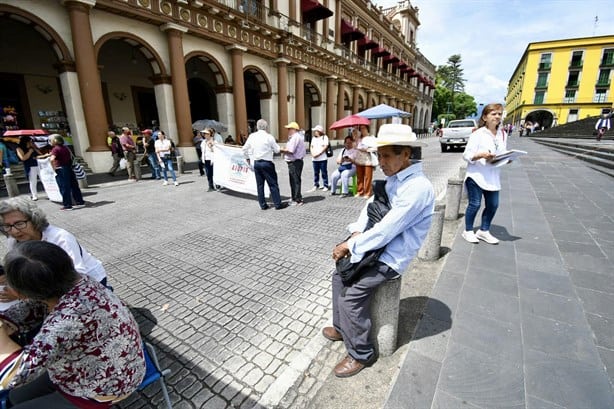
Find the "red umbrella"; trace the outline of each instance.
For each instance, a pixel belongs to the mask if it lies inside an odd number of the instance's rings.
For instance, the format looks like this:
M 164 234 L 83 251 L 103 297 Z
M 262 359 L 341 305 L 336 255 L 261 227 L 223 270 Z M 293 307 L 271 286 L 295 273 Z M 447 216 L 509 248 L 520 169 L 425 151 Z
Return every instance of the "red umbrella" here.
M 349 127 L 364 125 L 370 125 L 370 119 L 356 115 L 350 115 L 337 121 L 333 123 L 330 127 L 331 130 L 334 130 Z

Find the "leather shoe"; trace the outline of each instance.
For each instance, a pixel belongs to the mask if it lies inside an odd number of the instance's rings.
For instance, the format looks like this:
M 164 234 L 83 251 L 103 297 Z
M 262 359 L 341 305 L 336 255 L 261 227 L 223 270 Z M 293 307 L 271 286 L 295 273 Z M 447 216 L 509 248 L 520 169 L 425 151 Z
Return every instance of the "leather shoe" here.
M 324 337 L 331 341 L 342 341 L 343 339 L 342 334 L 337 331 L 334 327 L 330 326 L 331 327 L 326 327 L 322 329 L 322 333 Z
M 350 377 L 355 375 L 367 366 L 348 355 L 334 367 L 334 372 L 335 376 L 342 378 Z
M 276 210 L 279 210 L 287 208 L 289 206 L 288 203 L 284 202 L 283 201 L 280 205 L 275 207 Z

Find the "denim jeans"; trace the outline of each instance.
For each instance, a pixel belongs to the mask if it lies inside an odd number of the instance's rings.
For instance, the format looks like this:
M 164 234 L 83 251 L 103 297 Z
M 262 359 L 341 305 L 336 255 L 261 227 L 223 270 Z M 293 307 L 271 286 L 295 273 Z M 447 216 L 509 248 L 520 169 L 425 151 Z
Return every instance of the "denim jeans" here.
M 341 191 L 342 194 L 349 194 L 349 185 L 352 178 L 356 173 L 356 169 L 354 165 L 352 168 L 348 170 L 344 170 L 340 173 L 338 169 L 334 171 L 331 177 L 331 191 L 336 192 L 339 179 L 341 179 L 342 190 Z
M 497 210 L 499 203 L 499 191 L 490 191 L 484 190 L 478 186 L 476 182 L 470 178 L 466 178 L 465 185 L 467 191 L 468 201 L 468 205 L 465 214 L 465 231 L 473 230 L 473 226 L 478 210 L 480 209 L 482 196 L 484 196 L 485 203 L 485 207 L 482 213 L 482 217 L 480 230 L 484 231 L 488 231 Z
M 72 208 L 72 200 L 74 196 L 76 204 L 81 205 L 85 203 L 75 175 L 70 164 L 55 169 L 56 174 L 55 178 L 62 196 L 63 207 L 68 208 Z
M 170 170 L 172 178 L 175 183 L 176 179 L 176 175 L 174 170 L 173 167 L 172 159 L 170 155 L 165 155 L 167 156 L 164 156 L 162 161 L 164 165 L 162 168 L 164 180 L 167 181 L 168 179 L 167 170 Z
M 319 187 L 320 172 L 322 174 L 323 186 L 328 188 L 329 186 L 327 167 L 328 160 L 324 160 L 322 161 L 314 161 L 312 162 L 314 174 L 314 186 Z
M 148 153 L 147 155 L 149 164 L 151 169 L 152 169 L 152 177 L 159 179 L 161 178 L 161 171 L 156 154 L 154 153 Z
M 204 170 L 206 174 L 208 182 L 209 187 L 210 189 L 214 189 L 215 188 L 213 180 L 213 162 L 210 160 L 205 160 L 204 166 Z M 200 164 L 203 161 L 199 161 Z

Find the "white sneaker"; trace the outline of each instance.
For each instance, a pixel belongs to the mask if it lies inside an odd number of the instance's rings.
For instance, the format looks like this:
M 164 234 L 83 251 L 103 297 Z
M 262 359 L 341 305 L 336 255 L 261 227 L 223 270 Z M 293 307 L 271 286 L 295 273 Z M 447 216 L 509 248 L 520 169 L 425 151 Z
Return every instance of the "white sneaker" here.
M 317 191 L 318 189 L 317 185 L 316 187 L 314 187 L 311 189 L 306 192 L 308 193 L 312 193 Z
M 323 191 L 328 191 L 329 190 L 328 187 L 324 186 L 321 188 L 319 188 Z
M 165 181 L 161 184 L 164 186 L 168 185 L 168 181 Z
M 489 231 L 486 231 L 478 230 L 475 235 L 475 237 L 486 242 L 486 243 L 495 245 L 499 243 L 499 240 L 495 237 L 491 235 Z
M 472 230 L 468 231 L 463 231 L 462 236 L 467 242 L 474 243 L 479 243 L 479 241 L 475 234 Z
M 176 180 L 174 183 L 174 186 L 178 186 L 179 184 Z

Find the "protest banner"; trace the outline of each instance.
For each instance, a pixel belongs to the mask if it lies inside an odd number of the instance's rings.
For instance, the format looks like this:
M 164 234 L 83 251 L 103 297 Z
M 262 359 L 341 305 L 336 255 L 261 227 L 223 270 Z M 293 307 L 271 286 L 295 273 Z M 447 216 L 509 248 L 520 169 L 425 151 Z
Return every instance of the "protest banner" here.
M 52 166 L 48 157 L 44 159 L 37 159 L 38 163 L 40 179 L 43 185 L 45 192 L 50 200 L 56 202 L 62 202 L 62 197 L 58 186 L 55 177 L 55 171 Z
M 245 158 L 241 147 L 232 146 L 220 144 L 215 144 L 214 148 L 213 173 L 214 184 L 219 185 L 231 190 L 253 195 L 257 195 L 257 191 L 255 175 L 253 169 L 247 162 Z M 267 185 L 265 183 L 265 196 L 269 196 L 270 193 Z

